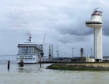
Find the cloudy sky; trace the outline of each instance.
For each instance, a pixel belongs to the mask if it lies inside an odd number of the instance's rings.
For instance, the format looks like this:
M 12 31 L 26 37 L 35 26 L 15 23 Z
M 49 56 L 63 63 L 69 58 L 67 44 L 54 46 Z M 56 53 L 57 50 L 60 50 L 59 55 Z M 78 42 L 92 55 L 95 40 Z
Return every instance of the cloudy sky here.
M 57 49 L 58 49 L 60 53 L 60 56 L 66 56 L 71 57 L 72 55 L 72 48 L 74 48 L 73 53 L 74 56 L 79 56 L 80 53 L 79 52 L 81 47 L 83 47 L 85 50 L 85 54 L 86 56 L 88 52 L 89 54 L 92 47 L 93 49 L 93 29 L 85 27 L 85 21 L 89 19 L 91 14 L 95 8 L 101 8 L 99 9 L 103 11 L 103 55 L 108 55 L 109 57 L 109 46 L 108 48 L 109 42 L 109 19 L 108 15 L 109 7 L 109 1 L 107 0 L 0 0 L 0 54 L 16 54 L 17 52 L 17 44 L 25 41 L 26 37 L 25 33 L 30 32 L 32 33 L 33 41 L 34 42 L 38 43 L 42 43 L 44 35 L 46 35 L 46 37 L 44 43 L 46 47 L 46 56 L 47 54 L 47 48 L 48 44 L 53 44 L 54 46 L 54 52 L 55 54 Z

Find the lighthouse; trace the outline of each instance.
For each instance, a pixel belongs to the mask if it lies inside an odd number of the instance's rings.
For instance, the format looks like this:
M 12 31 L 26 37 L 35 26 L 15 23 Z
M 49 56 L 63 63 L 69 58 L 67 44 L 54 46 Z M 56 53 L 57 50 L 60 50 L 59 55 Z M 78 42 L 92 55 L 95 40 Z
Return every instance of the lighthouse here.
M 86 21 L 86 26 L 87 26 L 94 29 L 94 54 L 96 62 L 101 62 L 103 58 L 102 53 L 102 11 L 96 10 L 92 13 L 91 18 L 89 21 Z

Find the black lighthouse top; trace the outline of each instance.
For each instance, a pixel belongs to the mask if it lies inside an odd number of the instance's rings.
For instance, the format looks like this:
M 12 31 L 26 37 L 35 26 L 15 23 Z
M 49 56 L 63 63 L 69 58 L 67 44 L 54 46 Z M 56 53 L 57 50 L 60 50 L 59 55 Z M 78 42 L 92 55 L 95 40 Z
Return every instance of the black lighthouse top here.
M 102 11 L 95 10 L 92 14 L 93 17 L 95 15 L 102 16 Z

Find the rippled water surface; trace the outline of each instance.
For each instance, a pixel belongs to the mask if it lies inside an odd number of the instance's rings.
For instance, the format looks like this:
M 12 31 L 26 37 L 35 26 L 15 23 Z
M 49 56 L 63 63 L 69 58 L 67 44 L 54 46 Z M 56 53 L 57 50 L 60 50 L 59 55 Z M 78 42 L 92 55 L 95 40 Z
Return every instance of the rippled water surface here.
M 39 65 L 40 64 L 27 64 L 23 67 L 25 68 L 21 68 L 16 64 L 11 64 L 10 70 L 8 72 L 7 68 L 7 64 L 0 64 L 0 84 L 108 84 L 109 82 L 109 73 L 108 71 L 102 72 L 104 71 L 97 72 L 81 71 L 68 71 L 54 70 L 44 69 L 50 64 L 43 64 L 41 69 Z

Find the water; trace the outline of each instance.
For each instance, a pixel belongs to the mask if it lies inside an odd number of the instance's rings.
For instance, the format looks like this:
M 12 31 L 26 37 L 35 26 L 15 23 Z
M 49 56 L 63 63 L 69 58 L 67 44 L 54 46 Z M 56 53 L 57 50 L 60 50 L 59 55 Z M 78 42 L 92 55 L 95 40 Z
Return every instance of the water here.
M 54 70 L 46 69 L 46 66 L 50 65 L 48 64 L 43 64 L 41 69 L 39 64 L 27 64 L 23 67 L 25 68 L 21 68 L 16 64 L 11 64 L 10 70 L 8 72 L 7 68 L 7 64 L 5 63 L 2 64 L 0 64 L 0 84 L 108 84 L 109 78 L 109 73 L 108 71 L 102 72 L 98 72 L 82 71 L 74 71 Z

